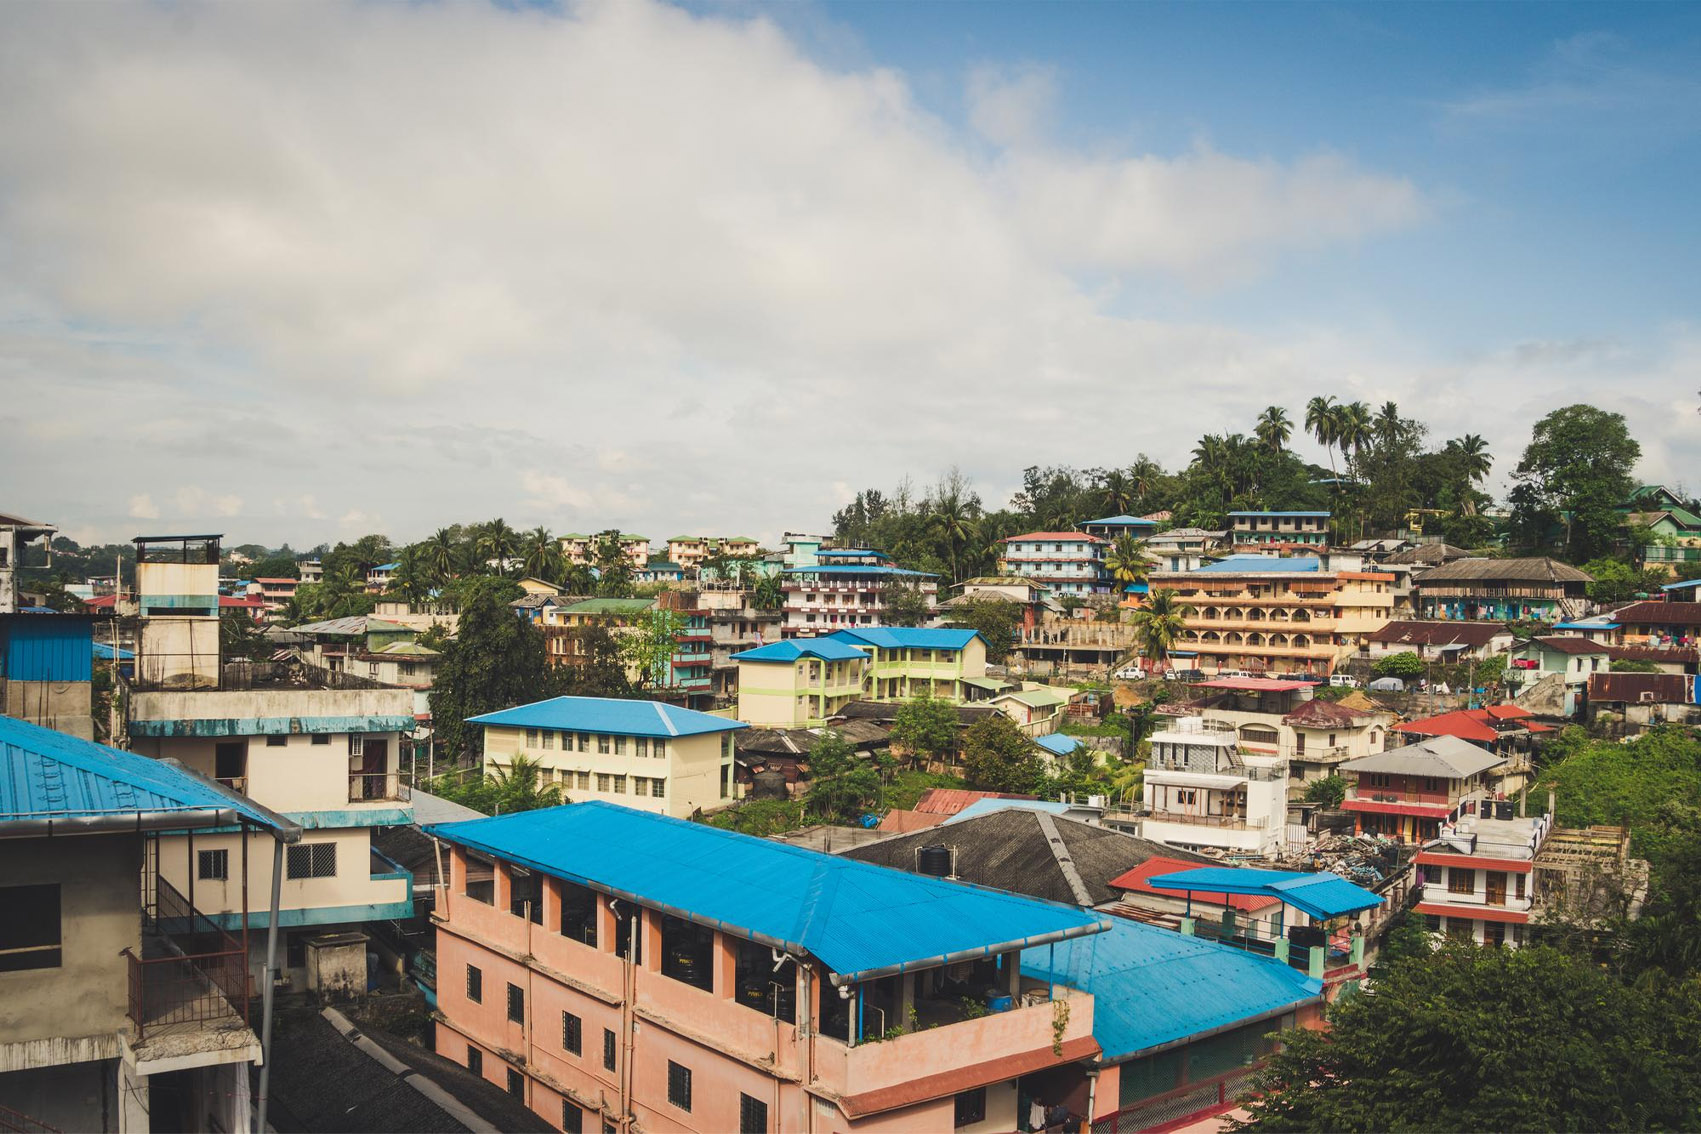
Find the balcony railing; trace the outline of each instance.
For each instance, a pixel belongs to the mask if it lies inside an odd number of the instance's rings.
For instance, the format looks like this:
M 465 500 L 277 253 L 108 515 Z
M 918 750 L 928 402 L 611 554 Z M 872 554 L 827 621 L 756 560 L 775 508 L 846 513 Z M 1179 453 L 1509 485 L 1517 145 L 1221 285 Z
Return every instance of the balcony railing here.
M 403 772 L 356 772 L 349 775 L 348 802 L 395 801 L 411 801 L 411 774 Z
M 1144 816 L 1153 821 L 1227 829 L 1243 830 L 1248 829 L 1262 829 L 1268 825 L 1264 817 L 1247 818 L 1234 816 L 1208 815 L 1162 811 L 1151 811 Z
M 194 909 L 185 897 L 163 878 L 154 875 L 148 879 L 152 902 L 144 911 L 145 936 L 142 957 L 127 947 L 122 951 L 128 962 L 128 1012 L 140 1040 L 150 1031 L 171 1027 L 197 1027 L 212 1023 L 247 1023 L 249 993 L 246 955 L 240 942 Z

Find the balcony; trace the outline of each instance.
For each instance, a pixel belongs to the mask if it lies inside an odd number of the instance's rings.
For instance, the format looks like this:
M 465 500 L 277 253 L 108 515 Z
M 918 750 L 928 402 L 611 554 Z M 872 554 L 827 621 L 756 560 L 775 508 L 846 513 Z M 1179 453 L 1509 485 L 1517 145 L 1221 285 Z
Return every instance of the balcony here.
M 1142 815 L 1151 821 L 1234 830 L 1264 829 L 1268 824 L 1264 817 L 1249 818 L 1238 816 L 1208 815 L 1166 811 L 1152 811 Z
M 128 947 L 122 951 L 128 963 L 128 1015 L 135 1026 L 137 1041 L 213 1031 L 227 1034 L 237 1043 L 254 1041 L 247 1029 L 249 991 L 245 955 L 240 942 L 193 909 L 185 897 L 166 881 L 154 875 L 147 880 L 153 891 L 153 907 L 144 911 L 144 932 L 141 957 Z
M 411 773 L 393 771 L 372 773 L 364 772 L 350 773 L 348 779 L 348 802 L 411 801 Z

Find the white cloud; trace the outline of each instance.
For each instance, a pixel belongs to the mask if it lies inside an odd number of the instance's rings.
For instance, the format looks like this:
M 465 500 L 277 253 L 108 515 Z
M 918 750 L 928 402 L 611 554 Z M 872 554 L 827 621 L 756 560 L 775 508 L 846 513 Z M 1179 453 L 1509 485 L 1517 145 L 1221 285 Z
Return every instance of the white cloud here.
M 1173 463 L 1202 431 L 1241 428 L 1269 400 L 1296 402 L 1345 373 L 1410 394 L 1410 411 L 1448 413 L 1420 350 L 1403 359 L 1334 328 L 1253 334 L 1208 322 L 1145 318 L 1107 277 L 1215 285 L 1280 269 L 1288 252 L 1342 247 L 1426 221 L 1428 199 L 1409 179 L 1324 151 L 1289 162 L 1200 146 L 1180 155 L 1072 151 L 1047 134 L 1058 76 L 1041 67 L 986 68 L 971 81 L 972 138 L 919 106 L 903 75 L 881 67 L 823 68 L 772 25 L 634 1 L 551 12 L 484 5 L 12 5 L 0 17 L 0 383 L 49 372 L 67 403 L 101 408 L 34 431 L 13 409 L 0 419 L 0 448 L 59 471 L 36 513 L 116 528 L 112 483 L 174 499 L 189 514 L 249 523 L 245 538 L 304 545 L 396 524 L 390 535 L 416 539 L 438 525 L 501 514 L 517 526 L 817 530 L 854 487 L 961 465 L 987 485 L 1032 462 L 1112 463 L 1144 449 Z M 1506 368 L 1498 405 L 1541 389 L 1538 376 Z M 236 493 L 277 504 L 265 522 L 245 519 Z
M 150 494 L 138 494 L 130 497 L 128 515 L 133 518 L 144 519 L 160 519 L 160 513 Z

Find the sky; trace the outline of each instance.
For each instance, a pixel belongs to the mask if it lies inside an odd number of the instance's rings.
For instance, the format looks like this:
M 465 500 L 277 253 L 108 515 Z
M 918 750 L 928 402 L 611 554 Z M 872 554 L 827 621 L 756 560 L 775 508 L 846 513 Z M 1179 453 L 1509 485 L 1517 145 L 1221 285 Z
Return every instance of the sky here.
M 1247 432 L 1269 403 L 1299 419 L 1310 396 L 1397 403 L 1441 441 L 1471 431 L 1489 439 L 1498 494 L 1540 415 L 1580 400 L 1625 414 L 1643 447 L 1642 478 L 1701 489 L 1701 209 L 1701 6 L 1548 4 L 664 3 L 10 4 L 0 12 L 0 510 L 51 522 L 82 543 L 178 530 L 225 532 L 228 542 L 307 547 L 376 531 L 410 542 L 445 524 L 502 516 L 518 528 L 755 535 L 819 529 L 861 487 L 926 486 L 956 466 L 998 507 L 1030 464 L 1120 465 L 1143 453 L 1175 468 L 1203 433 Z

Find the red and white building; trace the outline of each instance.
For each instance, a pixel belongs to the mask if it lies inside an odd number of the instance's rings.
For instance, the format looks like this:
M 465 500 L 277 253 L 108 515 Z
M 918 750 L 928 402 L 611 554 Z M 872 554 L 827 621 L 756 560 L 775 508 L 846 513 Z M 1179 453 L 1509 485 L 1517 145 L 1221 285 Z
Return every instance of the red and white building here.
M 1339 768 L 1351 781 L 1342 807 L 1355 815 L 1355 834 L 1379 834 L 1407 842 L 1423 842 L 1440 837 L 1443 827 L 1456 822 L 1468 801 L 1499 793 L 1499 771 L 1508 763 L 1507 759 L 1452 736 L 1442 736 L 1346 762 Z
M 1513 802 L 1479 797 L 1464 801 L 1457 817 L 1441 826 L 1438 837 L 1426 843 L 1414 859 L 1423 879 L 1417 910 L 1434 933 L 1463 937 L 1485 945 L 1523 946 L 1536 895 L 1533 874 L 1536 857 L 1552 828 L 1552 816 L 1531 817 L 1515 816 Z

